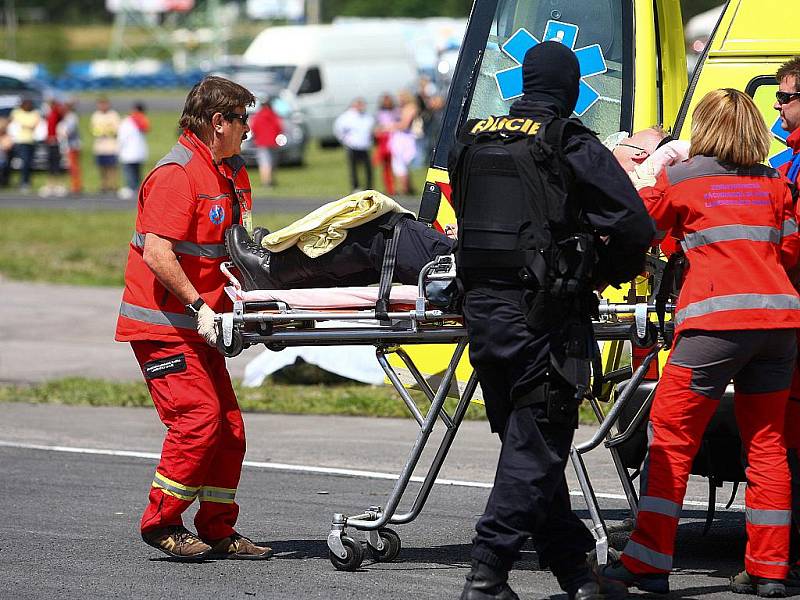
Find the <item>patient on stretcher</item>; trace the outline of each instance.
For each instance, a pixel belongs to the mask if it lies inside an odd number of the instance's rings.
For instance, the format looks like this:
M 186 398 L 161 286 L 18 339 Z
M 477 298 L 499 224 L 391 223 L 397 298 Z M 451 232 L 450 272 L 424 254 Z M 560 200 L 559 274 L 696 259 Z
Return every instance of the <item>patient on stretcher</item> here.
M 420 270 L 437 256 L 451 254 L 455 248 L 455 240 L 415 219 L 412 215 L 378 192 L 366 190 L 330 204 L 366 207 L 365 211 L 387 210 L 386 205 L 394 205 L 394 209 L 367 222 L 348 229 L 343 240 L 330 250 L 313 258 L 305 254 L 295 245 L 279 252 L 271 252 L 262 242 L 267 230 L 258 228 L 252 240 L 243 226 L 235 225 L 227 230 L 225 240 L 229 256 L 241 274 L 244 290 L 366 286 L 379 282 L 383 263 L 386 241 L 398 219 L 404 220 L 397 244 L 394 281 L 415 286 Z M 684 142 L 670 141 L 661 128 L 650 128 L 628 136 L 627 132 L 621 132 L 606 142 L 637 188 L 651 185 L 662 168 L 686 158 L 689 146 Z
M 308 257 L 296 245 L 280 252 L 272 252 L 261 244 L 267 231 L 258 228 L 252 240 L 243 226 L 234 224 L 226 233 L 225 240 L 229 256 L 242 276 L 243 290 L 364 286 L 379 283 L 387 239 L 399 218 L 404 220 L 397 240 L 396 263 L 394 269 L 394 281 L 404 284 L 416 285 L 419 274 L 423 267 L 437 256 L 451 254 L 455 247 L 455 240 L 414 219 L 413 215 L 391 212 L 348 230 L 345 239 L 329 251 L 315 258 Z

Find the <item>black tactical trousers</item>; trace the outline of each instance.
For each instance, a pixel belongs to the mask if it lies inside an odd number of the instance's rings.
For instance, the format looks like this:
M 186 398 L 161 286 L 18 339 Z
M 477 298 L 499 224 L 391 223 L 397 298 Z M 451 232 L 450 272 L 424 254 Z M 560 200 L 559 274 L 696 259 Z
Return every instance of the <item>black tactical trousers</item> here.
M 532 538 L 541 565 L 550 567 L 557 576 L 574 571 L 594 545 L 593 536 L 572 511 L 564 474 L 577 420 L 577 406 L 568 418 L 548 419 L 546 404 L 539 402 L 515 408 L 515 401 L 536 392 L 548 380 L 549 362 L 549 333 L 534 334 L 527 325 L 522 305 L 522 291 L 482 289 L 470 290 L 465 296 L 464 313 L 470 336 L 470 359 L 480 381 L 492 430 L 500 435 L 502 446 L 494 483 L 484 514 L 477 523 L 472 557 L 499 568 L 510 569 L 526 539 Z
M 329 252 L 317 258 L 309 258 L 295 246 L 273 256 L 275 263 L 275 271 L 283 288 L 301 288 L 370 285 L 379 282 L 386 240 L 382 227 L 394 216 L 390 213 L 348 231 L 345 240 Z M 404 284 L 417 285 L 420 269 L 438 255 L 452 254 L 456 242 L 419 221 L 406 218 L 398 240 L 394 281 Z

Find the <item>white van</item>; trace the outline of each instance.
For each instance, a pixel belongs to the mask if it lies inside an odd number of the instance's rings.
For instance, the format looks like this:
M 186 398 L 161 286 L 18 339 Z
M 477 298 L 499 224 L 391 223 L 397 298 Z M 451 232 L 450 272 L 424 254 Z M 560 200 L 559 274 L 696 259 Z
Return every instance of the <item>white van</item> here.
M 414 87 L 417 75 L 415 62 L 399 29 L 367 28 L 355 25 L 273 26 L 264 30 L 255 38 L 243 55 L 243 62 L 263 67 L 265 75 L 272 82 L 288 89 L 296 95 L 301 109 L 305 113 L 310 137 L 320 139 L 323 143 L 334 140 L 332 127 L 334 119 L 345 110 L 355 97 L 364 97 L 371 111 L 375 108 L 380 94 L 387 92 L 393 94 L 404 88 L 410 89 Z

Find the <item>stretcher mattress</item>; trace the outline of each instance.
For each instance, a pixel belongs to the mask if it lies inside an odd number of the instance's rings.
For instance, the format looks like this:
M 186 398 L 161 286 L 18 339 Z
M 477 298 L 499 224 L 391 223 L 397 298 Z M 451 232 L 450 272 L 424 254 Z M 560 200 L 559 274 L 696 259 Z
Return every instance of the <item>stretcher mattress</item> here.
M 258 290 L 246 291 L 230 286 L 225 288 L 226 292 L 233 301 L 254 302 L 274 301 L 283 302 L 295 309 L 310 309 L 315 310 L 361 308 L 373 308 L 378 300 L 379 287 L 355 287 L 315 288 L 284 290 Z M 413 306 L 418 296 L 418 287 L 410 285 L 391 286 L 390 295 L 390 303 L 394 306 Z

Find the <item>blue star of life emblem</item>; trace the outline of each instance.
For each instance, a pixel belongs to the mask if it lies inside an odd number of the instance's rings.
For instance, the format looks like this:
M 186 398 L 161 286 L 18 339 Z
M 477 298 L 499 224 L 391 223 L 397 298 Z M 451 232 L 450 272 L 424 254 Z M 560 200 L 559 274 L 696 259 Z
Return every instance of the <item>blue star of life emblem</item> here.
M 776 169 L 791 161 L 793 157 L 794 151 L 792 148 L 787 148 L 768 159 L 769 165 Z M 787 143 L 789 132 L 785 131 L 781 126 L 781 118 L 778 117 L 770 130 L 773 136 L 785 144 Z
M 599 44 L 590 45 L 574 50 L 580 28 L 573 24 L 549 20 L 544 31 L 543 40 L 560 42 L 574 51 L 579 61 L 581 76 L 578 99 L 575 112 L 580 117 L 600 98 L 600 94 L 583 79 L 607 72 L 607 67 L 603 53 Z M 541 42 L 524 28 L 520 28 L 501 46 L 501 50 L 515 61 L 518 65 L 496 72 L 495 77 L 502 99 L 506 101 L 522 95 L 522 64 L 526 52 Z
M 223 221 L 225 216 L 224 209 L 219 205 L 213 205 L 209 212 L 209 218 L 212 223 L 216 225 L 220 225 Z

